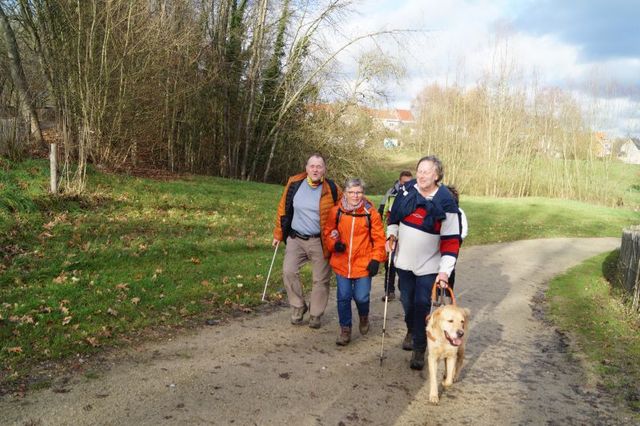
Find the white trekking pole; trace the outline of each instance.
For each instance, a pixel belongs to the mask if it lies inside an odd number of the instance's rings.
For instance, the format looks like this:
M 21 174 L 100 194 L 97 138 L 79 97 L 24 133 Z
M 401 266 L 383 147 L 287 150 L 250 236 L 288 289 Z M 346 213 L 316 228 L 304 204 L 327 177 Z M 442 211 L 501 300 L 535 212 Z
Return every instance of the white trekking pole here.
M 394 253 L 392 250 L 389 255 L 387 267 L 385 273 L 385 301 L 383 319 L 382 336 L 380 358 L 380 365 L 381 367 L 383 362 L 384 356 L 384 339 L 386 331 L 386 323 L 388 303 L 388 294 L 389 282 L 390 271 L 392 259 Z
M 276 244 L 273 256 L 271 263 L 266 280 L 263 292 L 262 299 L 263 303 L 265 301 L 265 297 L 268 284 L 270 276 L 279 246 L 279 242 Z

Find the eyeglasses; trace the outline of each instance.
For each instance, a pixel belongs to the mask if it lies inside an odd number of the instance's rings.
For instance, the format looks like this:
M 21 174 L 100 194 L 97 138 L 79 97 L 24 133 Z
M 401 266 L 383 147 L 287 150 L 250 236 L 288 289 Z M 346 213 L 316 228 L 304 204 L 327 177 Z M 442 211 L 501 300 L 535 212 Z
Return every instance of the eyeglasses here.
M 364 194 L 364 192 L 362 191 L 347 191 L 347 194 L 351 196 L 358 196 Z

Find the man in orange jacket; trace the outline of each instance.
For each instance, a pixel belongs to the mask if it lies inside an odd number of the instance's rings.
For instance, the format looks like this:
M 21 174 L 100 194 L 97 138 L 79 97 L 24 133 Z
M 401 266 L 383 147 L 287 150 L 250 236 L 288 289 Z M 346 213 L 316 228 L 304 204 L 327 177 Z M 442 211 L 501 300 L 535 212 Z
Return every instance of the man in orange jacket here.
M 322 239 L 322 231 L 330 210 L 341 197 L 342 192 L 333 181 L 325 178 L 326 164 L 321 154 L 314 153 L 308 159 L 303 173 L 290 177 L 280 200 L 273 237 L 273 247 L 284 241 L 286 245 L 283 269 L 283 279 L 289 303 L 292 307 L 291 324 L 302 325 L 305 313 L 310 309 L 309 327 L 317 329 L 321 324 L 321 317 L 324 313 L 328 302 L 331 271 L 328 263 L 329 253 Z M 299 276 L 300 268 L 308 262 L 312 263 L 312 285 L 309 306 L 305 301 L 302 285 Z

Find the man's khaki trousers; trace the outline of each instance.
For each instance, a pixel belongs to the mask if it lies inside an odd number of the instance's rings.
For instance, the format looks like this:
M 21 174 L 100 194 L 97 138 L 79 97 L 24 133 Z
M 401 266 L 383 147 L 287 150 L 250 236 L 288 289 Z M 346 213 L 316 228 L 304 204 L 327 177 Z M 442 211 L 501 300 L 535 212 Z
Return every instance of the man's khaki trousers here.
M 331 275 L 331 269 L 329 265 L 328 260 L 324 258 L 321 240 L 320 238 L 310 238 L 306 240 L 288 237 L 286 247 L 283 269 L 283 280 L 287 292 L 289 304 L 295 308 L 299 308 L 303 306 L 305 302 L 302 284 L 300 280 L 300 268 L 309 261 L 312 265 L 312 283 L 310 299 L 310 315 L 317 316 L 321 316 L 324 312 L 328 303 L 329 293 L 329 283 Z

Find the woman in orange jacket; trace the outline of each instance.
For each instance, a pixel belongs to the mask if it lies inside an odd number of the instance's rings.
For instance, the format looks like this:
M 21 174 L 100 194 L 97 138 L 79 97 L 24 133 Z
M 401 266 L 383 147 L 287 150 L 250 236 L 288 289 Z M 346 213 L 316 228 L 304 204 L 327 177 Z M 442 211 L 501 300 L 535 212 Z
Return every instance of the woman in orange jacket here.
M 337 277 L 337 305 L 340 327 L 340 333 L 335 343 L 342 346 L 349 343 L 351 336 L 352 317 L 351 310 L 351 299 L 355 300 L 359 316 L 359 329 L 361 334 L 366 334 L 369 329 L 368 317 L 372 277 L 378 273 L 379 263 L 384 262 L 386 258 L 384 229 L 381 218 L 375 207 L 364 195 L 364 184 L 361 179 L 353 178 L 346 182 L 343 195 L 337 206 L 331 209 L 323 231 L 326 247 L 331 253 L 330 264 Z

